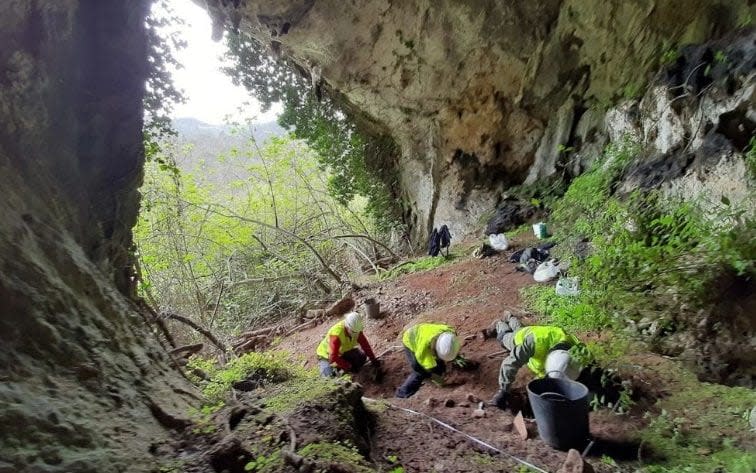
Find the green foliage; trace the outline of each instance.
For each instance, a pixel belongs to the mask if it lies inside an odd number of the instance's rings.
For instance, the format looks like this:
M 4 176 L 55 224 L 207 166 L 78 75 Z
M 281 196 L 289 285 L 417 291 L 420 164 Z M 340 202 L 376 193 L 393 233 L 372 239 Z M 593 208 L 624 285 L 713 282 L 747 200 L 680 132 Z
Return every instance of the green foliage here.
M 714 55 L 714 59 L 715 63 L 722 64 L 726 63 L 728 59 L 726 54 L 725 52 L 721 50 L 717 50 Z
M 676 47 L 672 47 L 666 50 L 665 50 L 661 57 L 660 62 L 663 65 L 665 65 L 673 63 L 679 59 L 680 55 L 679 49 Z
M 404 262 L 381 274 L 380 279 L 385 280 L 389 280 L 405 274 L 409 274 L 417 272 L 427 271 L 439 267 L 456 259 L 455 255 L 450 253 L 448 257 L 442 256 L 428 256 L 415 260 Z
M 638 99 L 643 95 L 644 83 L 640 82 L 630 82 L 623 87 L 622 92 L 622 96 L 626 99 Z
M 582 290 L 577 297 L 564 297 L 555 294 L 554 286 L 534 285 L 523 288 L 521 291 L 525 304 L 533 310 L 548 317 L 549 322 L 574 331 L 596 330 L 611 324 L 611 316 L 597 304 L 597 297 L 592 291 Z
M 579 277 L 581 292 L 578 298 L 559 298 L 550 287 L 526 289 L 526 301 L 535 309 L 546 314 L 559 324 L 576 329 L 593 329 L 649 314 L 676 310 L 683 302 L 693 307 L 703 307 L 717 296 L 709 290 L 716 279 L 727 272 L 744 278 L 753 273 L 756 244 L 752 237 L 756 224 L 745 208 L 734 208 L 726 198 L 720 203 L 684 202 L 662 197 L 656 192 L 635 192 L 622 198 L 612 195 L 613 185 L 638 150 L 630 141 L 607 148 L 604 160 L 597 162 L 593 169 L 573 181 L 562 199 L 554 204 L 551 224 L 564 249 L 584 239 L 589 239 L 592 252 L 584 260 L 565 254 L 571 261 L 570 275 Z
M 202 391 L 209 404 L 214 405 L 225 400 L 233 384 L 243 380 L 249 380 L 261 386 L 271 383 L 281 383 L 303 373 L 292 366 L 285 353 L 281 352 L 265 352 L 261 353 L 250 352 L 232 360 L 221 369 L 215 369 L 210 376 L 210 380 L 202 384 Z
M 749 144 L 745 151 L 744 156 L 746 162 L 746 166 L 749 176 L 751 180 L 756 181 L 756 136 L 752 136 L 749 142 Z
M 371 473 L 375 471 L 354 446 L 346 442 L 335 441 L 337 442 L 317 442 L 309 444 L 298 450 L 298 454 L 305 458 L 315 459 L 320 462 L 322 461 L 338 465 L 342 468 L 348 468 L 348 470 L 357 473 Z
M 305 70 L 293 63 L 271 57 L 263 46 L 247 33 L 229 34 L 227 59 L 233 64 L 226 70 L 236 84 L 244 86 L 261 101 L 264 111 L 277 101 L 283 105 L 283 112 L 278 122 L 287 129 L 292 129 L 295 137 L 304 140 L 317 154 L 322 169 L 327 169 L 331 175 L 328 188 L 332 195 L 343 204 L 350 202 L 358 195 L 367 199 L 366 209 L 381 229 L 388 230 L 396 225 L 400 215 L 395 191 L 397 179 L 392 162 L 398 151 L 389 136 L 374 137 L 364 134 L 356 127 L 354 117 L 338 95 L 328 90 L 325 84 L 320 83 L 315 70 Z
M 668 398 L 661 401 L 661 411 L 641 434 L 642 439 L 656 455 L 664 460 L 658 464 L 644 467 L 646 473 L 677 473 L 722 471 L 730 473 L 751 472 L 756 466 L 756 453 L 743 448 L 750 443 L 752 434 L 748 431 L 748 424 L 741 415 L 756 403 L 756 394 L 751 390 L 698 382 L 690 376 Z
M 179 29 L 184 23 L 172 10 L 166 0 L 160 0 L 153 3 L 150 13 L 145 22 L 147 38 L 148 79 L 145 87 L 144 106 L 145 111 L 144 138 L 145 153 L 147 160 L 156 159 L 166 170 L 177 171 L 169 162 L 162 161 L 159 152 L 161 139 L 176 134 L 171 125 L 171 116 L 174 106 L 185 101 L 184 95 L 174 84 L 171 71 L 182 67 L 176 58 L 176 53 L 187 45 L 180 35 Z
M 322 171 L 315 156 L 305 145 L 290 138 L 274 138 L 261 147 L 251 137 L 245 145 L 219 158 L 224 162 L 223 175 L 164 172 L 158 159 L 146 164 L 141 215 L 134 231 L 140 272 L 140 294 L 159 310 L 167 309 L 186 315 L 215 333 L 232 334 L 253 324 L 289 314 L 307 300 L 327 298 L 345 275 L 359 267 L 355 259 L 377 259 L 385 255 L 382 248 L 363 238 L 331 238 L 340 235 L 362 235 L 379 239 L 375 227 L 366 223 L 364 206 L 354 203 L 347 207 L 337 202 L 327 191 L 328 174 Z M 159 152 L 161 160 L 174 163 L 183 161 L 185 151 L 166 144 Z M 248 133 L 248 128 L 240 128 L 237 133 Z
M 283 465 L 283 461 L 280 450 L 278 450 L 268 455 L 259 455 L 245 465 L 244 471 L 259 473 L 280 471 L 280 470 Z

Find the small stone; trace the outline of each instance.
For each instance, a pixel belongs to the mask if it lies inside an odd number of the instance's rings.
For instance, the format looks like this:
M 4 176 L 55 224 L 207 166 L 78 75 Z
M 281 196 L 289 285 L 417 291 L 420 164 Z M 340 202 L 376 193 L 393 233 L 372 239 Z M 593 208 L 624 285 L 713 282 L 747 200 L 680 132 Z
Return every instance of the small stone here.
M 479 409 L 475 409 L 472 413 L 472 417 L 477 418 L 482 418 L 486 417 L 486 413 L 483 409 L 477 408 Z
M 522 412 L 518 412 L 513 421 L 513 425 L 514 429 L 518 434 L 522 440 L 527 440 L 528 436 L 528 432 Z
M 565 461 L 557 472 L 558 473 L 594 473 L 594 470 L 591 465 L 584 461 L 580 453 L 574 449 L 570 449 L 568 453 Z
M 712 453 L 711 449 L 702 447 L 696 450 L 696 452 L 700 455 L 704 456 L 709 455 Z
M 458 407 L 463 408 L 468 408 L 472 405 L 468 402 L 460 402 L 458 405 Z
M 438 404 L 438 400 L 432 397 L 428 397 L 424 402 L 425 405 L 432 408 L 432 407 L 436 407 Z
M 471 393 L 468 393 L 466 397 L 467 401 L 474 404 L 475 403 L 477 403 L 481 401 L 478 397 Z
M 444 407 L 451 408 L 455 406 L 456 404 L 454 400 L 450 398 L 447 398 L 444 402 Z

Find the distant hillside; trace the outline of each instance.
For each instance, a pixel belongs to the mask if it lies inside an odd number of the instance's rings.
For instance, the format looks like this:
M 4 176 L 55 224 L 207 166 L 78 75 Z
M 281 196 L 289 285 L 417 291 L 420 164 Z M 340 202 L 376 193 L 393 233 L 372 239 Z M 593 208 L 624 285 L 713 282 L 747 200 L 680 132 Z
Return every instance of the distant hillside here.
M 194 174 L 209 182 L 216 184 L 223 184 L 238 176 L 239 169 L 232 169 L 224 158 L 228 156 L 233 149 L 244 149 L 249 147 L 250 138 L 253 137 L 261 148 L 270 137 L 284 136 L 287 132 L 275 122 L 270 122 L 255 124 L 249 130 L 240 130 L 228 125 L 212 125 L 193 118 L 180 118 L 173 121 L 174 129 L 178 132 L 178 136 L 170 141 L 176 146 L 177 164 L 182 171 Z

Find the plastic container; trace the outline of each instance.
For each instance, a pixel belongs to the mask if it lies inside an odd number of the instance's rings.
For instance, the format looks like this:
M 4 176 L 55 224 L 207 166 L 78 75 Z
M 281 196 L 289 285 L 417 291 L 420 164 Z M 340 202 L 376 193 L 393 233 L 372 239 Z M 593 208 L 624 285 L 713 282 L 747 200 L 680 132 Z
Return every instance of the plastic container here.
M 545 239 L 549 237 L 549 236 L 546 224 L 542 222 L 538 222 L 538 223 L 532 225 L 533 231 L 535 236 L 539 239 Z
M 540 437 L 549 445 L 560 450 L 568 450 L 572 448 L 580 450 L 589 443 L 589 392 L 586 386 L 577 382 L 562 378 L 542 378 L 530 382 L 527 387 L 528 396 L 536 421 Z
M 375 299 L 371 298 L 364 301 L 364 307 L 365 315 L 370 319 L 376 319 L 380 318 L 380 310 L 379 303 Z
M 577 277 L 563 277 L 558 280 L 556 286 L 555 291 L 557 295 L 564 296 L 575 296 L 579 295 L 579 286 Z

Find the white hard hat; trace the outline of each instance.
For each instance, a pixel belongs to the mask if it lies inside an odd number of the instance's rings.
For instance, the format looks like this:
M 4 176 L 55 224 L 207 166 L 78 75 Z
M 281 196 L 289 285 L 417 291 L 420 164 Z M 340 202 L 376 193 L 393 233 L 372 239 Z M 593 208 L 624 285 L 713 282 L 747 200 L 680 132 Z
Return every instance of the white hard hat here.
M 350 312 L 345 315 L 344 322 L 347 329 L 354 334 L 361 333 L 364 327 L 364 322 L 362 316 L 356 312 Z
M 461 347 L 458 339 L 455 334 L 448 332 L 443 332 L 438 337 L 435 344 L 436 355 L 443 361 L 453 361 L 457 356 Z
M 567 350 L 558 349 L 550 352 L 546 358 L 545 369 L 547 376 L 552 378 L 565 377 L 574 380 L 579 376 L 580 370 L 580 366 L 578 362 L 572 358 Z

